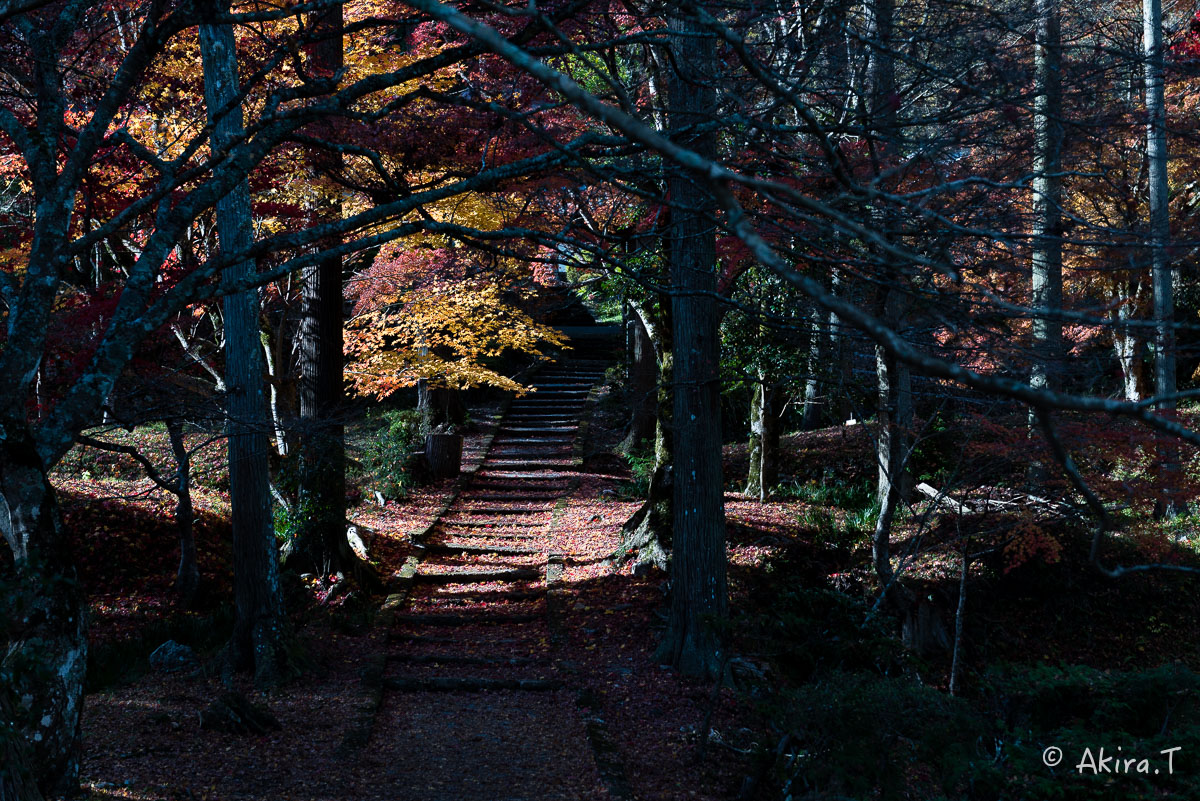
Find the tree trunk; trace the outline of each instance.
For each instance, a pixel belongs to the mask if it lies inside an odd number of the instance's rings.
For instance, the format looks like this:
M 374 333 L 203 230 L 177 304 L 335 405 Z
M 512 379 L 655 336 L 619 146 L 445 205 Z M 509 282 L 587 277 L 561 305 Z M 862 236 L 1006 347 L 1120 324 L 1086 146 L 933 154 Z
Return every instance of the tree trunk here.
M 1161 0 L 1143 0 L 1143 39 L 1147 126 L 1146 144 L 1150 226 L 1151 273 L 1155 330 L 1154 391 L 1159 400 L 1155 407 L 1161 415 L 1173 416 L 1176 406 L 1175 347 L 1173 277 L 1167 249 L 1169 244 L 1168 191 L 1168 174 Z M 1182 512 L 1183 503 L 1179 496 L 1180 451 L 1174 440 L 1160 435 L 1158 439 L 1159 473 L 1156 512 L 1159 516 L 1172 517 Z
M 229 655 L 234 669 L 252 669 L 259 685 L 277 684 L 291 667 L 287 663 L 288 627 L 282 600 L 277 549 L 270 510 L 267 438 L 269 427 L 263 389 L 263 359 L 260 345 L 257 290 L 244 290 L 224 296 L 226 383 L 227 387 L 231 513 L 233 527 L 235 624 Z M 237 62 L 232 25 L 200 25 L 200 39 L 206 104 L 214 154 L 219 154 L 240 142 L 244 135 L 238 84 Z M 244 180 L 216 204 L 220 248 L 225 255 L 244 252 L 252 242 L 249 183 Z M 234 282 L 254 273 L 255 264 L 245 260 L 223 270 L 223 282 Z M 218 11 L 228 13 L 228 0 L 218 0 Z
M 463 436 L 456 434 L 447 434 L 431 433 L 426 435 L 425 454 L 430 466 L 431 475 L 435 478 L 449 478 L 457 476 L 461 472 L 462 458 Z
M 299 334 L 300 369 L 300 437 L 298 483 L 299 524 L 288 557 L 289 567 L 299 560 L 301 568 L 325 575 L 337 573 L 358 577 L 370 568 L 357 558 L 347 542 L 344 426 L 341 418 L 344 400 L 343 353 L 343 277 L 341 257 L 327 257 L 302 273 L 302 312 Z M 310 29 L 318 40 L 311 46 L 310 72 L 323 79 L 333 79 L 344 67 L 342 4 L 336 4 L 318 14 L 310 15 Z M 310 216 L 314 225 L 342 218 L 340 191 L 328 178 L 341 172 L 340 154 L 311 153 L 311 176 L 316 196 Z M 318 251 L 338 246 L 341 239 L 319 242 Z M 332 140 L 336 132 L 318 129 L 315 134 Z
M 1060 161 L 1063 142 L 1061 90 L 1060 0 L 1036 0 L 1037 19 L 1035 57 L 1036 91 L 1033 120 L 1035 143 L 1032 188 L 1032 305 L 1033 363 L 1031 373 L 1031 386 L 1055 390 L 1059 387 L 1062 364 L 1062 322 L 1054 316 L 1060 312 L 1062 303 L 1062 253 L 1061 220 L 1062 188 Z
M 908 468 L 912 419 L 911 387 L 909 371 L 892 356 L 877 346 L 876 353 L 876 364 L 879 398 L 876 455 L 878 464 L 877 501 L 880 507 L 872 540 L 872 554 L 875 571 L 886 593 L 894 596 L 894 575 L 890 561 L 890 535 L 895 514 L 909 489 Z
M 1117 324 L 1113 331 L 1114 350 L 1122 375 L 1122 386 L 1124 399 L 1131 402 L 1140 402 L 1144 396 L 1144 359 L 1145 343 L 1135 328 L 1126 325 L 1136 317 L 1142 283 L 1135 278 L 1129 282 L 1129 290 L 1123 293 L 1119 289 L 1115 294 L 1114 300 L 1117 306 Z
M 435 429 L 456 426 L 466 419 L 466 410 L 458 391 L 450 388 L 432 385 L 427 380 L 420 380 L 417 387 L 418 393 L 418 409 L 421 413 L 423 429 L 427 432 Z
M 890 534 L 895 513 L 907 490 L 908 457 L 912 423 L 912 399 L 909 367 L 876 345 L 876 374 L 878 397 L 876 455 L 878 471 L 877 498 L 879 509 L 872 541 L 873 564 L 880 582 L 894 606 L 901 607 L 890 561 Z M 874 174 L 880 177 L 898 156 L 899 138 L 896 119 L 894 61 L 891 51 L 894 7 L 892 0 L 873 0 L 867 5 L 866 37 L 873 45 L 869 58 L 866 80 L 866 99 L 869 115 L 865 123 L 876 135 Z M 879 316 L 894 330 L 900 330 L 903 318 L 901 289 L 884 284 L 878 298 Z M 872 205 L 870 219 L 882 236 L 890 236 L 892 217 L 888 210 Z M 886 257 L 876 252 L 876 258 L 883 262 Z
M 628 349 L 629 373 L 626 388 L 626 397 L 630 412 L 628 431 L 620 447 L 623 452 L 632 452 L 643 442 L 655 436 L 656 428 L 655 408 L 658 359 L 653 341 L 639 310 L 635 309 L 627 322 L 629 345 Z
M 199 573 L 196 547 L 194 537 L 194 508 L 190 492 L 190 455 L 186 449 L 181 422 L 176 418 L 170 418 L 166 422 L 169 439 L 176 466 L 176 500 L 175 521 L 180 543 L 180 557 L 175 585 L 175 589 L 182 607 L 189 608 L 194 600 L 199 584 Z
M 658 657 L 693 675 L 717 675 L 723 666 L 721 638 L 713 623 L 726 617 L 727 599 L 720 415 L 719 344 L 715 310 L 715 230 L 712 197 L 696 176 L 671 167 L 667 178 L 672 207 L 670 266 L 672 292 L 674 396 L 673 414 L 674 542 L 671 566 L 671 609 Z M 715 157 L 716 145 L 714 135 L 685 132 L 687 127 L 708 122 L 715 112 L 715 50 L 712 38 L 693 19 L 670 18 L 674 67 L 670 74 L 669 119 L 675 137 L 706 157 Z
M 1030 386 L 1051 390 L 1057 389 L 1061 384 L 1062 354 L 1062 323 L 1057 317 L 1062 305 L 1061 178 L 1059 174 L 1063 136 L 1061 92 L 1060 0 L 1035 0 L 1036 15 L 1035 46 L 1034 152 L 1031 207 L 1033 216 L 1031 228 L 1032 247 L 1031 268 L 1032 361 Z M 1029 463 L 1027 474 L 1028 482 L 1035 489 L 1047 479 L 1047 466 L 1038 461 Z M 1039 424 L 1035 410 L 1029 409 L 1029 424 L 1031 437 Z
M 750 412 L 749 467 L 745 494 L 756 497 L 764 503 L 770 490 L 778 481 L 778 456 L 779 434 L 778 388 L 771 383 L 765 371 L 760 370 L 757 381 L 752 391 Z
M 821 307 L 814 303 L 809 315 L 811 336 L 808 345 L 807 376 L 805 381 L 801 422 L 802 429 L 808 431 L 820 427 L 823 410 L 827 405 L 825 394 L 828 390 L 828 386 L 822 386 L 823 380 L 828 385 L 830 377 L 827 356 L 832 352 L 829 314 Z
M 672 463 L 673 455 L 672 416 L 673 394 L 671 385 L 673 373 L 672 339 L 670 330 L 671 316 L 668 305 L 664 304 L 662 319 L 654 319 L 649 309 L 631 301 L 631 305 L 647 335 L 656 361 L 650 366 L 653 371 L 651 394 L 648 401 L 651 411 L 651 422 L 654 439 L 654 464 L 646 502 L 627 522 L 621 531 L 621 542 L 615 561 L 621 564 L 636 555 L 635 573 L 640 574 L 653 568 L 668 570 L 673 542 L 673 480 Z
M 24 420 L 5 419 L 0 440 L 0 527 L 13 555 L 13 581 L 5 590 L 6 613 L 0 619 L 7 641 L 7 651 L 0 665 L 0 708 L 4 713 L 0 735 L 1 750 L 18 761 L 0 766 L 0 796 L 4 801 L 77 792 L 80 751 L 80 716 L 83 704 L 87 646 L 84 604 L 72 558 L 74 547 L 62 525 L 54 493 L 36 451 L 33 436 Z

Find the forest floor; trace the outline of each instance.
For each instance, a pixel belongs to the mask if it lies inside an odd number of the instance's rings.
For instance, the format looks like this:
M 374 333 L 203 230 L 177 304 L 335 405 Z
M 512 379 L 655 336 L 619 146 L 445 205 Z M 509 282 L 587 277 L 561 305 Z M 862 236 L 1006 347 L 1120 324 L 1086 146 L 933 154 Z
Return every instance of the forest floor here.
M 208 589 L 198 612 L 171 612 L 174 543 L 167 502 L 154 496 L 128 498 L 145 484 L 73 465 L 58 478 L 70 525 L 81 530 L 85 579 L 93 605 L 91 685 L 84 712 L 85 784 L 89 799 L 465 799 L 726 799 L 738 797 L 749 776 L 777 786 L 793 780 L 754 755 L 785 750 L 789 739 L 826 724 L 796 722 L 780 698 L 848 670 L 916 676 L 919 684 L 945 689 L 949 676 L 949 649 L 897 658 L 894 630 L 881 643 L 863 635 L 862 617 L 877 589 L 869 570 L 870 436 L 866 426 L 841 426 L 786 438 L 780 490 L 767 504 L 732 491 L 726 494 L 736 662 L 729 687 L 688 680 L 658 665 L 653 653 L 663 621 L 664 576 L 608 567 L 622 524 L 639 505 L 625 461 L 606 453 L 619 436 L 620 403 L 601 396 L 574 489 L 555 514 L 546 549 L 564 555 L 556 629 L 517 643 L 468 626 L 451 636 L 475 642 L 481 655 L 503 654 L 513 662 L 472 667 L 469 676 L 502 679 L 519 674 L 514 664 L 536 663 L 560 688 L 537 693 L 382 691 L 382 675 L 394 676 L 398 642 L 412 633 L 379 625 L 378 603 L 352 597 L 331 608 L 299 590 L 298 636 L 307 660 L 299 678 L 264 694 L 235 678 L 235 687 L 277 717 L 280 730 L 245 736 L 201 729 L 200 715 L 222 692 L 218 646 L 228 613 L 220 600 L 229 575 L 226 512 L 220 484 L 199 491 L 202 570 Z M 962 641 L 965 695 L 984 699 L 993 688 L 995 666 L 1081 665 L 1108 672 L 1176 665 L 1200 669 L 1200 616 L 1190 577 L 1167 573 L 1143 574 L 1113 582 L 1087 565 L 1090 531 L 1053 512 L 1025 518 L 995 514 L 925 516 L 928 502 L 916 504 L 898 525 L 896 539 L 910 583 L 927 599 L 938 627 L 952 640 L 963 547 L 971 557 Z M 428 528 L 456 491 L 453 481 L 416 488 L 401 502 L 356 507 L 354 514 L 382 576 L 394 575 L 418 552 L 412 536 Z M 1196 565 L 1196 521 L 1188 517 L 1165 539 L 1133 524 L 1106 546 L 1106 556 L 1125 563 L 1161 559 Z M 205 670 L 168 675 L 147 668 L 148 652 L 170 637 L 193 643 L 207 660 Z M 495 408 L 475 410 L 481 423 L 466 443 L 468 463 L 478 460 L 495 429 Z M 930 755 L 916 755 L 904 772 L 913 798 L 928 797 Z M 949 492 L 961 501 L 1000 496 L 994 486 L 978 480 Z M 1021 469 L 1021 458 L 997 456 L 986 473 L 992 478 Z M 727 476 L 744 470 L 744 447 L 727 448 Z M 886 729 L 887 716 L 871 717 L 873 729 Z M 845 777 L 832 779 L 826 788 L 844 788 Z

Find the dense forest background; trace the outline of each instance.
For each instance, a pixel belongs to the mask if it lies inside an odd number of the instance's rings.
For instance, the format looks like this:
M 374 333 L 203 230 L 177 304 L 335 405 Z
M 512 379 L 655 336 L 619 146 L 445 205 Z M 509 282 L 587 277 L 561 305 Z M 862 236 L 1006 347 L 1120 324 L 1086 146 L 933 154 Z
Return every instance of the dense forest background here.
M 0 508 L 5 654 L 0 669 L 0 800 L 74 793 L 86 779 L 86 696 L 170 636 L 203 651 L 208 679 L 278 693 L 311 672 L 314 632 L 364 625 L 414 555 L 402 529 L 427 519 L 460 473 L 459 448 L 523 399 L 540 370 L 603 370 L 570 466 L 589 556 L 543 566 L 628 613 L 606 641 L 672 670 L 646 697 L 693 690 L 704 713 L 684 742 L 710 798 L 1147 798 L 1196 792 L 1190 753 L 1200 744 L 1195 603 L 1200 369 L 1199 14 L 1186 4 L 876 0 L 780 4 L 557 0 L 523 3 L 6 0 L 0 3 Z M 1076 766 L 1101 745 L 1150 760 L 1116 778 Z M 629 762 L 643 746 L 632 730 L 617 750 Z M 1042 756 L 1051 745 L 1067 753 L 1061 770 Z

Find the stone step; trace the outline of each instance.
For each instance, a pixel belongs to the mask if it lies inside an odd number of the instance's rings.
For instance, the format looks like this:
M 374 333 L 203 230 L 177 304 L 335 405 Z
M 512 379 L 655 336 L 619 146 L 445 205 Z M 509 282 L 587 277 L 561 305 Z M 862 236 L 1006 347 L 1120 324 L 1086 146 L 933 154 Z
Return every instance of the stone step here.
M 544 619 L 544 615 L 532 614 L 505 614 L 501 613 L 460 615 L 407 613 L 394 616 L 394 623 L 423 626 L 453 626 L 495 624 L 514 624 L 532 622 Z
M 530 426 L 534 427 L 557 426 L 577 426 L 581 423 L 574 417 L 560 417 L 552 415 L 522 415 L 510 417 L 504 426 Z M 571 439 L 574 434 L 565 433 L 559 434 L 545 434 L 543 439 Z M 497 439 L 505 439 L 505 434 L 497 434 Z
M 528 386 L 540 392 L 545 391 L 589 392 L 594 383 L 584 380 L 556 380 L 551 381 L 546 381 L 538 380 Z
M 524 472 L 488 470 L 485 466 L 475 474 L 476 479 L 481 478 L 493 478 L 526 481 L 527 480 L 569 480 L 577 477 L 575 473 L 551 472 L 539 474 L 532 474 Z
M 438 527 L 443 529 L 460 527 L 467 528 L 537 528 L 545 525 L 545 523 L 527 520 L 513 521 L 508 523 L 500 524 L 490 520 L 468 520 L 448 519 L 444 518 L 438 522 Z
M 565 425 L 523 425 L 505 424 L 498 430 L 506 432 L 534 433 L 553 432 L 575 432 L 579 429 L 579 424 Z
M 554 483 L 532 479 L 526 482 L 519 482 L 509 479 L 500 481 L 488 482 L 473 482 L 465 492 L 473 492 L 499 494 L 535 493 L 554 494 L 558 497 L 565 496 L 571 489 L 569 484 L 556 479 Z
M 442 601 L 490 601 L 496 603 L 513 603 L 537 599 L 545 596 L 547 592 L 546 587 L 536 587 L 528 590 L 509 590 L 499 591 L 485 590 L 447 591 L 443 588 L 434 588 L 434 592 L 426 597 Z
M 541 571 L 535 568 L 513 568 L 511 569 L 475 570 L 429 573 L 418 570 L 415 578 L 418 582 L 425 583 L 450 584 L 467 584 L 474 583 L 531 581 L 541 579 Z
M 515 546 L 490 546 L 474 544 L 447 542 L 437 542 L 423 546 L 425 550 L 431 553 L 449 554 L 508 555 L 533 555 L 545 552 L 535 548 Z
M 501 468 L 513 471 L 535 471 L 553 467 L 564 468 L 574 466 L 574 461 L 570 459 L 551 459 L 545 458 L 534 460 L 513 460 L 494 458 L 488 458 L 484 463 L 485 467 Z
M 470 507 L 460 506 L 456 504 L 453 511 L 460 513 L 469 513 L 473 515 L 504 515 L 515 514 L 524 515 L 546 513 L 553 511 L 552 507 L 496 507 L 492 506 Z
M 444 536 L 456 539 L 495 540 L 511 540 L 515 541 L 528 540 L 537 540 L 542 539 L 541 535 L 528 533 L 514 532 L 492 532 L 470 531 L 456 532 L 443 532 Z
M 552 494 L 527 492 L 501 493 L 494 493 L 465 496 L 460 496 L 461 500 L 478 501 L 510 502 L 525 501 L 555 501 L 565 496 L 566 492 Z

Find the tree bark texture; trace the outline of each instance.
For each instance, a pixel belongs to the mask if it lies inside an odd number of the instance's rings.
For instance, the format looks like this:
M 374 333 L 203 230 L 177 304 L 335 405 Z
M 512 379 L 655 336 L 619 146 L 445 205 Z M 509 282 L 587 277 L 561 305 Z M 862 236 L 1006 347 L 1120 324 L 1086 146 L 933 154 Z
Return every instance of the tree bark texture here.
M 358 561 L 346 541 L 345 467 L 343 350 L 343 274 L 341 257 L 324 257 L 318 264 L 302 272 L 302 313 L 299 332 L 300 380 L 299 512 L 295 540 L 290 550 L 289 565 L 298 558 L 304 568 L 323 574 L 358 572 Z M 316 77 L 330 79 L 344 67 L 342 6 L 338 4 L 310 17 L 310 27 L 317 40 L 312 46 L 309 68 Z M 310 214 L 314 225 L 342 218 L 339 190 L 326 177 L 340 172 L 341 158 L 336 154 L 315 152 L 310 156 L 312 177 L 317 193 Z M 317 244 L 318 250 L 337 246 L 341 241 L 334 239 Z M 314 134 L 332 139 L 336 132 L 318 129 Z
M 659 657 L 691 675 L 713 675 L 721 671 L 723 647 L 714 624 L 728 613 L 720 419 L 719 344 L 714 298 L 716 289 L 714 204 L 710 192 L 699 182 L 700 178 L 674 168 L 667 174 L 672 218 L 669 258 L 672 296 L 674 395 L 673 413 L 674 543 L 671 566 L 671 609 Z M 716 143 L 712 134 L 689 132 L 688 127 L 709 121 L 715 111 L 715 49 L 711 37 L 693 20 L 676 16 L 670 19 L 673 68 L 669 77 L 669 120 L 674 137 L 708 158 L 715 155 Z
M 1146 149 L 1149 204 L 1149 238 L 1155 331 L 1154 392 L 1159 400 L 1155 407 L 1162 413 L 1173 416 L 1176 407 L 1176 356 L 1173 273 L 1167 250 L 1170 238 L 1168 210 L 1168 153 L 1166 125 L 1164 62 L 1162 27 L 1162 0 L 1143 0 L 1143 45 L 1147 127 Z M 1159 475 L 1155 514 L 1171 518 L 1182 512 L 1183 504 L 1179 497 L 1180 455 L 1177 443 L 1166 437 L 1158 436 Z
M 0 766 L 0 786 L 5 800 L 74 793 L 79 787 L 80 725 L 87 657 L 86 627 L 83 600 L 73 562 L 73 546 L 61 522 L 54 492 L 36 450 L 32 433 L 23 419 L 5 418 L 0 446 L 0 527 L 13 555 L 13 574 L 5 591 L 6 613 L 0 623 L 7 638 L 7 651 L 0 665 L 0 708 L 7 731 L 0 731 L 0 745 L 16 762 Z M 11 733 L 12 743 L 2 742 Z
M 235 628 L 230 646 L 231 665 L 236 669 L 252 669 L 258 684 L 276 684 L 285 673 L 288 630 L 283 607 L 278 558 L 270 507 L 267 433 L 270 427 L 263 388 L 264 367 L 259 334 L 257 289 L 226 294 L 224 304 L 229 466 L 234 559 Z M 200 37 L 205 93 L 215 159 L 244 137 L 235 47 L 232 25 L 200 25 Z M 234 255 L 247 249 L 252 241 L 249 183 L 244 179 L 217 203 L 217 222 L 221 252 Z M 221 277 L 226 284 L 253 274 L 255 263 L 246 260 L 226 268 Z M 228 11 L 227 1 L 219 0 L 220 11 Z
M 758 379 L 752 390 L 750 409 L 750 434 L 748 443 L 749 465 L 745 494 L 755 497 L 764 502 L 770 490 L 778 481 L 778 456 L 780 431 L 778 402 L 779 390 L 771 381 L 765 370 L 759 370 Z
M 657 384 L 657 367 L 658 359 L 653 341 L 639 313 L 635 311 L 627 320 L 628 340 L 628 381 L 626 385 L 626 397 L 630 414 L 627 434 L 622 444 L 622 449 L 627 452 L 633 451 L 642 443 L 654 437 L 656 427 L 655 404 Z
M 1062 242 L 1061 231 L 1062 199 L 1061 156 L 1063 141 L 1061 89 L 1061 48 L 1059 0 L 1036 0 L 1035 91 L 1033 123 L 1035 143 L 1033 165 L 1032 196 L 1033 223 L 1031 231 L 1032 251 L 1033 363 L 1031 373 L 1031 386 L 1056 390 L 1061 385 L 1062 351 L 1062 322 L 1054 316 L 1062 307 Z
M 890 537 L 894 516 L 906 490 L 912 419 L 912 395 L 909 367 L 876 345 L 876 376 L 878 393 L 876 455 L 878 468 L 877 497 L 879 509 L 872 541 L 873 562 L 880 582 L 891 596 L 894 577 L 890 562 Z M 867 5 L 866 38 L 873 45 L 868 62 L 865 91 L 869 116 L 865 123 L 874 133 L 876 176 L 893 165 L 899 155 L 899 131 L 896 118 L 896 91 L 893 56 L 891 52 L 894 8 L 893 0 L 872 0 Z M 877 302 L 880 316 L 895 330 L 902 329 L 904 298 L 899 288 L 888 283 L 881 288 Z M 873 205 L 870 215 L 873 223 L 882 236 L 890 236 L 892 215 L 886 210 Z M 899 282 L 900 275 L 884 277 L 888 282 Z

